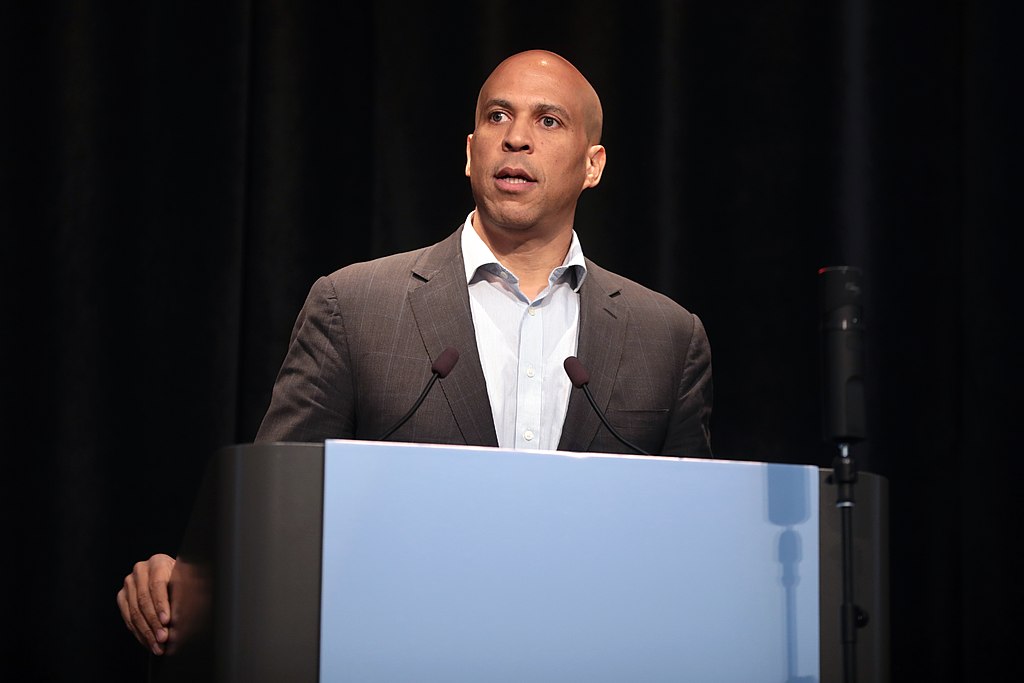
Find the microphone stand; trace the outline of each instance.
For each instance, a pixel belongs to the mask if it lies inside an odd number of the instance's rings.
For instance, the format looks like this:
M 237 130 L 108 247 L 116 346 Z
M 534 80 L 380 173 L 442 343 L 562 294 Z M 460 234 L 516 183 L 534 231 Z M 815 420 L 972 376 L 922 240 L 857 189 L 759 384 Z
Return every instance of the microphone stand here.
M 833 472 L 828 481 L 836 485 L 841 527 L 842 597 L 840 620 L 844 683 L 856 683 L 856 631 L 867 624 L 867 615 L 854 601 L 853 511 L 854 505 L 854 486 L 857 480 L 856 466 L 850 455 L 850 445 L 864 437 L 865 429 L 863 378 L 863 330 L 861 270 L 852 266 L 819 268 L 823 370 L 823 436 L 838 446 L 838 453 L 832 462 Z
M 841 635 L 843 654 L 843 683 L 856 683 L 856 630 L 866 625 L 868 621 L 867 613 L 854 603 L 853 522 L 852 518 L 855 501 L 853 492 L 857 477 L 856 465 L 850 455 L 850 444 L 844 441 L 838 443 L 838 453 L 832 463 L 833 473 L 829 480 L 837 486 L 837 498 L 836 507 L 840 510 L 841 522 L 842 600 L 841 607 Z

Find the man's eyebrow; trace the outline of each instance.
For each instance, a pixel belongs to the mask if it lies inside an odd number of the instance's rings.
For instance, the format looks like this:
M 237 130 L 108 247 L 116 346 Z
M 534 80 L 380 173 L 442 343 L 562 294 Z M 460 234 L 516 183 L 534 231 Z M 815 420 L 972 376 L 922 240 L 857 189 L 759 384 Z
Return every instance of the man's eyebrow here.
M 481 107 L 481 111 L 495 107 L 507 109 L 512 109 L 513 107 L 510 101 L 498 98 L 492 98 L 484 102 Z
M 570 113 L 564 108 L 555 104 L 541 103 L 533 106 L 533 111 L 538 114 L 545 113 L 555 114 L 567 122 L 572 120 Z
M 532 107 L 532 112 L 536 114 L 544 114 L 548 113 L 557 115 L 567 122 L 572 120 L 570 113 L 562 106 L 556 104 L 543 102 L 537 104 Z M 500 98 L 491 98 L 484 103 L 480 110 L 484 111 L 495 107 L 512 110 L 516 109 L 510 101 Z

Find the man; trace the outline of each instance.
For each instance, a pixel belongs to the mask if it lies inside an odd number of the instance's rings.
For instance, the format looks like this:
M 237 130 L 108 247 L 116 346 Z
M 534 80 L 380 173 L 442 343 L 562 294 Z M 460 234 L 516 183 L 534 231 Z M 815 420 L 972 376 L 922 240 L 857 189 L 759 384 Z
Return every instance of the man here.
M 479 92 L 474 132 L 467 137 L 467 172 L 477 206 L 462 226 L 444 241 L 426 248 L 344 268 L 315 282 L 300 315 L 257 440 L 317 442 L 330 438 L 378 439 L 408 410 L 431 375 L 431 362 L 450 346 L 461 358 L 407 423 L 389 438 L 401 441 L 621 453 L 625 449 L 603 426 L 584 396 L 575 391 L 561 364 L 576 355 L 590 374 L 589 388 L 621 436 L 648 453 L 710 458 L 711 364 L 709 343 L 700 320 L 669 299 L 585 260 L 573 226 L 577 201 L 582 191 L 599 184 L 607 158 L 601 143 L 602 111 L 596 91 L 568 61 L 547 51 L 529 51 L 509 57 L 494 70 Z M 171 614 L 166 587 L 175 561 L 167 555 L 157 555 L 136 565 L 117 597 L 122 616 L 139 641 L 161 655 Z

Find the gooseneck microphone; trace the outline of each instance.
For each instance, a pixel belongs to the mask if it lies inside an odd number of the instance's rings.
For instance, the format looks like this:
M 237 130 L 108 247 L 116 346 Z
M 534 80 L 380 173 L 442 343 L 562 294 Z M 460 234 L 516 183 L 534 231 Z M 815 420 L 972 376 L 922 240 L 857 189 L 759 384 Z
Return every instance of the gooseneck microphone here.
M 376 440 L 382 441 L 386 439 L 410 419 L 424 401 L 431 388 L 438 379 L 444 379 L 453 369 L 459 358 L 459 352 L 452 347 L 447 347 L 434 361 L 431 366 L 432 375 L 425 387 L 411 409 L 386 432 Z
M 617 432 L 607 419 L 603 412 L 598 406 L 589 388 L 589 374 L 580 361 L 574 355 L 565 359 L 563 366 L 573 386 L 582 390 L 596 413 L 610 433 L 620 442 L 636 453 L 642 455 L 651 455 L 625 439 Z

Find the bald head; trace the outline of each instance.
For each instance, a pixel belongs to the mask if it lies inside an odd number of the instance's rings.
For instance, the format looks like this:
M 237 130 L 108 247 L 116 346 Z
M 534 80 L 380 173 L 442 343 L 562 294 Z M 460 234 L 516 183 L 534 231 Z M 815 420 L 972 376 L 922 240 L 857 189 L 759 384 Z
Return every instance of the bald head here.
M 473 221 L 478 232 L 496 239 L 499 234 L 515 243 L 538 240 L 546 245 L 557 245 L 558 259 L 563 258 L 570 242 L 577 201 L 582 191 L 599 185 L 607 157 L 600 141 L 602 121 L 601 104 L 592 86 L 567 60 L 550 52 L 534 50 L 511 56 L 498 65 L 483 84 L 478 97 L 474 130 L 467 138 L 467 171 L 477 205 Z
M 570 99 L 581 118 L 581 122 L 589 144 L 595 145 L 600 143 L 603 124 L 603 113 L 599 97 L 591 84 L 569 61 L 552 52 L 543 50 L 530 50 L 512 55 L 499 64 L 484 83 L 478 95 L 476 117 L 479 121 L 481 108 L 490 100 L 490 85 L 497 79 L 517 78 L 520 73 L 540 74 L 558 84 L 565 97 Z

